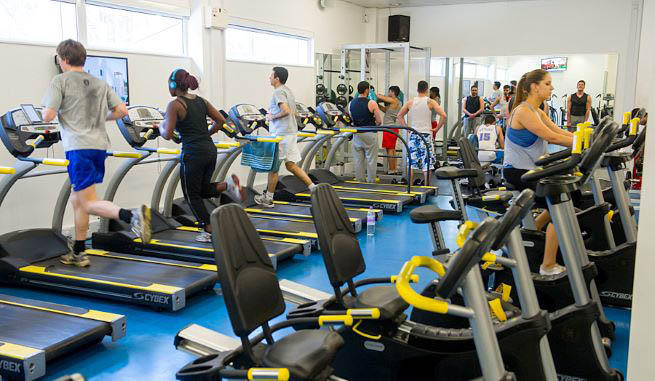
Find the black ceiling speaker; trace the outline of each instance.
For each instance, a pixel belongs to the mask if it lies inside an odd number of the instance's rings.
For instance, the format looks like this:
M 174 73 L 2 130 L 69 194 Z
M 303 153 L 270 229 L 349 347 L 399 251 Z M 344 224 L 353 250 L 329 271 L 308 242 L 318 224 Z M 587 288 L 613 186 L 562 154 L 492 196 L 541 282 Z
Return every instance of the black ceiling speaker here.
M 410 17 L 403 15 L 395 15 L 389 16 L 388 23 L 388 42 L 409 42 L 410 34 Z

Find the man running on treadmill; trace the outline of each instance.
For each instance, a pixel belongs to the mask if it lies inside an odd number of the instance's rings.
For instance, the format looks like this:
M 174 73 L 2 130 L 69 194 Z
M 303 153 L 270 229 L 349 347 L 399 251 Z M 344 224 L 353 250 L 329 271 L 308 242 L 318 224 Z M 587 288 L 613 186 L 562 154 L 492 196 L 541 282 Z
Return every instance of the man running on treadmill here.
M 266 118 L 270 122 L 269 131 L 276 136 L 282 136 L 283 140 L 279 144 L 279 159 L 285 162 L 286 169 L 303 182 L 311 191 L 315 186 L 303 169 L 296 164 L 301 158 L 297 143 L 297 136 L 298 128 L 295 114 L 296 106 L 295 97 L 291 91 L 286 85 L 289 74 L 287 69 L 283 67 L 274 67 L 269 79 L 270 83 L 274 90 Z M 269 172 L 268 177 L 267 189 L 260 195 L 255 195 L 254 200 L 257 204 L 270 208 L 274 207 L 273 196 L 278 182 L 279 172 Z
M 120 220 L 131 225 L 132 231 L 140 237 L 143 242 L 149 242 L 151 236 L 149 208 L 144 205 L 135 209 L 123 209 L 108 201 L 97 200 L 96 185 L 104 181 L 106 150 L 111 146 L 104 122 L 121 118 L 128 113 L 124 103 L 105 81 L 100 80 L 85 72 L 86 50 L 80 42 L 69 39 L 60 43 L 56 49 L 58 62 L 63 72 L 53 78 L 42 102 L 44 106 L 43 121 L 49 123 L 57 116 L 62 127 L 61 134 L 66 157 L 69 162 L 67 169 L 72 188 L 71 201 L 74 210 L 75 240 L 71 251 L 59 258 L 63 264 L 84 267 L 90 266 L 90 260 L 84 252 L 89 225 L 89 214 L 110 219 Z
M 216 149 L 211 137 L 226 122 L 218 110 L 208 101 L 195 94 L 189 94 L 188 89 L 195 90 L 199 87 L 196 78 L 183 69 L 176 69 L 168 78 L 169 94 L 176 98 L 168 104 L 165 121 L 159 126 L 160 135 L 167 140 L 172 138 L 176 129 L 179 133 L 182 143 L 182 153 L 180 157 L 180 177 L 182 188 L 186 201 L 199 224 L 205 230 L 196 237 L 197 242 L 212 243 L 210 216 L 203 199 L 218 198 L 222 192 L 226 192 L 236 201 L 240 202 L 243 198 L 243 192 L 238 177 L 233 174 L 224 182 L 211 183 L 217 160 Z M 207 116 L 215 122 L 207 129 Z

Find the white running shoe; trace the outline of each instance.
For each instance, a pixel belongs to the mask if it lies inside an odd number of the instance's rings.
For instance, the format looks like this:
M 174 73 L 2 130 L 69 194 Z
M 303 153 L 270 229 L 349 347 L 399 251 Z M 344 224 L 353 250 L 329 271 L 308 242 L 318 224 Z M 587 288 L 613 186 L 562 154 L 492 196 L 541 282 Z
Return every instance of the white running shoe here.
M 151 212 L 149 207 L 143 205 L 139 208 L 132 209 L 131 229 L 141 240 L 145 244 L 150 242 L 152 234 L 151 229 Z
M 558 264 L 556 264 L 548 269 L 546 269 L 542 264 L 540 267 L 539 271 L 540 275 L 548 276 L 553 275 L 557 275 L 566 272 L 566 267 L 562 266 Z
M 195 239 L 197 242 L 206 243 L 212 243 L 212 236 L 210 233 L 206 232 L 202 232 L 198 234 Z
M 254 198 L 255 203 L 264 207 L 271 208 L 275 207 L 274 206 L 273 199 L 266 191 L 260 195 L 255 195 Z
M 239 178 L 234 174 L 233 174 L 227 179 L 226 183 L 227 187 L 226 191 L 233 199 L 239 203 L 243 201 L 244 197 L 244 189 L 241 187 Z

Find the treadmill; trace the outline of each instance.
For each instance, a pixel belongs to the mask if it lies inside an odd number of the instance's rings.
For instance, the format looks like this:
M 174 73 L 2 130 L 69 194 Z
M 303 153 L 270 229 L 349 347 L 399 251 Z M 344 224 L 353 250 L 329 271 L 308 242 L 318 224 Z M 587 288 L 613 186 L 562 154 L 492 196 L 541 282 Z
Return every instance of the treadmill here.
M 55 207 L 52 227 L 13 231 L 0 235 L 0 283 L 11 285 L 28 286 L 98 297 L 143 305 L 162 310 L 175 311 L 185 307 L 187 297 L 206 289 L 212 289 L 217 281 L 216 266 L 204 266 L 182 261 L 166 261 L 88 249 L 87 253 L 91 258 L 91 266 L 84 268 L 60 264 L 59 257 L 70 250 L 68 240 L 61 232 L 65 209 L 69 198 L 71 188 L 68 178 L 61 188 Z M 4 177 L 0 183 L 0 206 L 11 188 L 18 180 L 41 176 L 66 173 L 65 169 L 45 171 L 31 173 L 39 165 L 66 167 L 69 161 L 60 159 L 31 157 L 37 149 L 48 148 L 60 140 L 60 126 L 56 120 L 50 123 L 43 123 L 40 112 L 31 105 L 22 105 L 21 108 L 13 109 L 2 116 L 1 122 L 0 137 L 4 145 L 17 160 L 14 165 L 15 173 Z M 108 152 L 109 156 L 123 157 L 132 155 L 124 152 Z
M 23 380 L 34 380 L 46 375 L 46 364 L 55 359 L 89 345 L 100 343 L 106 335 L 115 341 L 125 336 L 126 330 L 126 320 L 124 316 L 114 314 L 0 294 L 0 378 Z
M 310 169 L 309 174 L 313 181 L 317 183 L 327 183 L 332 185 L 336 189 L 370 192 L 385 193 L 408 193 L 415 197 L 416 201 L 420 203 L 425 203 L 429 196 L 434 196 L 437 192 L 437 186 L 411 186 L 400 184 L 359 182 L 350 178 L 340 178 L 331 173 L 329 169 L 332 164 L 335 153 L 347 140 L 345 135 L 343 138 L 331 147 L 323 168 Z M 325 102 L 317 106 L 316 114 L 320 117 L 323 122 L 324 128 L 336 128 L 343 112 L 333 104 Z M 359 133 L 355 130 L 352 132 L 345 132 L 345 134 Z
M 401 213 L 404 206 L 414 202 L 415 196 L 402 191 L 395 192 L 383 191 L 367 191 L 360 189 L 352 189 L 335 189 L 343 203 L 349 207 L 370 208 L 380 209 L 386 212 L 397 213 Z M 294 176 L 289 175 L 280 177 L 278 185 L 273 198 L 277 201 L 304 203 L 309 203 L 311 198 L 309 190 L 305 184 Z M 329 110 L 322 119 L 324 124 L 326 124 L 326 118 L 330 120 L 330 125 L 345 124 L 350 124 L 350 118 L 339 110 L 335 105 L 328 102 L 321 103 L 325 110 Z M 340 132 L 357 132 L 352 128 L 325 128 Z M 312 173 L 311 169 L 308 174 Z
M 201 229 L 195 227 L 185 226 L 172 219 L 167 218 L 156 210 L 152 210 L 152 240 L 144 244 L 131 230 L 130 226 L 121 221 L 101 219 L 100 230 L 93 234 L 92 244 L 94 248 L 176 260 L 210 264 L 215 263 L 215 251 L 212 243 L 203 243 L 194 241 Z M 107 187 L 104 199 L 109 201 L 113 200 L 122 181 L 130 170 L 137 165 L 150 163 L 175 162 L 179 160 L 179 150 L 147 147 L 146 143 L 159 137 L 158 125 L 162 123 L 164 118 L 161 112 L 155 108 L 146 106 L 130 106 L 128 110 L 128 115 L 116 121 L 125 140 L 140 153 L 137 158 L 127 158 L 114 174 Z M 309 255 L 312 243 L 306 239 L 265 237 L 264 242 L 272 261 L 275 265 L 278 260 L 289 258 L 297 254 Z M 155 153 L 171 154 L 170 158 L 149 158 Z M 158 181 L 156 191 L 163 181 Z

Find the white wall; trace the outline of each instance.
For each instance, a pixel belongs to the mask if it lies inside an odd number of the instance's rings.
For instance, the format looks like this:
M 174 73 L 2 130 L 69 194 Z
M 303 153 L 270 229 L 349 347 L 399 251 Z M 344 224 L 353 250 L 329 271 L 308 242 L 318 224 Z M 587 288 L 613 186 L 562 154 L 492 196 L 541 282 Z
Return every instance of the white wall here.
M 597 95 L 603 93 L 603 89 L 605 74 L 607 72 L 608 82 L 607 91 L 612 93 L 615 88 L 616 74 L 616 55 L 600 54 L 575 54 L 566 56 L 568 59 L 568 69 L 565 71 L 555 71 L 550 73 L 553 80 L 554 89 L 553 94 L 558 95 L 555 99 L 555 107 L 559 109 L 563 101 L 563 95 L 569 96 L 576 91 L 578 81 L 583 79 L 586 83 L 586 87 L 585 92 L 592 97 L 592 106 L 596 107 L 598 103 Z M 552 56 L 563 56 L 558 54 L 552 55 L 508 57 L 508 74 L 509 78 L 517 80 L 525 73 L 540 67 L 541 59 Z M 615 65 L 611 68 L 607 65 Z M 610 83 L 613 79 L 614 83 Z
M 53 60 L 55 49 L 50 46 L 25 45 L 0 43 L 0 49 L 3 57 L 15 57 L 11 60 L 3 59 L 0 63 L 0 71 L 13 74 L 6 76 L 5 82 L 6 90 L 0 93 L 0 112 L 3 113 L 24 103 L 40 104 L 44 93 L 52 77 L 58 73 Z M 21 180 L 12 189 L 2 205 L 0 215 L 0 233 L 20 228 L 49 226 L 52 218 L 53 205 L 60 187 L 65 179 L 64 175 L 58 175 Z M 168 75 L 176 67 L 190 68 L 189 58 L 179 58 L 150 55 L 104 52 L 91 50 L 88 54 L 111 55 L 127 57 L 129 75 L 131 104 L 144 104 L 159 107 L 165 107 L 170 98 L 166 87 Z M 145 165 L 130 172 L 117 196 L 117 201 L 121 204 L 130 206 L 149 202 L 155 179 L 159 169 L 154 165 Z M 106 124 L 114 150 L 130 150 L 129 145 L 125 142 L 116 125 L 114 122 Z M 0 165 L 10 165 L 16 160 L 3 147 L 0 151 Z M 119 164 L 121 159 L 107 159 L 107 180 L 114 170 Z M 52 147 L 48 152 L 49 156 L 64 157 L 63 147 L 59 144 Z M 70 213 L 67 213 L 66 226 L 72 223 Z M 99 188 L 99 195 L 104 194 L 104 185 Z M 40 150 L 37 155 L 45 155 L 45 151 Z M 172 143 L 161 143 L 163 147 Z
M 565 54 L 618 53 L 619 57 L 617 100 L 617 110 L 632 108 L 634 93 L 634 83 L 625 79 L 636 70 L 636 60 L 632 55 L 630 48 L 633 40 L 629 38 L 631 31 L 632 1 L 598 0 L 538 0 L 527 1 L 385 9 L 378 11 L 377 42 L 386 42 L 389 15 L 400 14 L 411 16 L 411 43 L 416 46 L 431 46 L 433 56 L 467 57 L 496 56 L 538 55 L 550 52 Z M 497 25 L 495 38 L 493 25 Z
M 222 52 L 217 52 L 222 46 L 222 32 L 205 30 L 201 23 L 200 14 L 196 11 L 189 23 L 189 51 L 191 58 L 109 52 L 89 51 L 89 54 L 98 54 L 129 57 L 130 103 L 165 107 L 170 100 L 166 87 L 167 77 L 174 68 L 182 67 L 201 77 L 200 93 L 215 102 L 219 108 L 228 108 L 240 101 L 267 107 L 272 90 L 267 79 L 272 66 L 237 62 L 222 63 Z M 338 52 L 343 43 L 363 42 L 366 32 L 362 17 L 365 9 L 337 0 L 333 7 L 320 11 L 317 2 L 302 0 L 281 0 L 273 3 L 263 0 L 240 1 L 225 0 L 224 4 L 229 11 L 233 22 L 253 24 L 285 32 L 295 32 L 315 38 L 315 51 Z M 50 80 L 57 73 L 53 60 L 55 47 L 47 46 L 0 43 L 0 71 L 5 72 L 5 90 L 0 95 L 0 114 L 23 103 L 39 104 Z M 24 180 L 15 185 L 1 207 L 0 216 L 0 233 L 21 228 L 49 226 L 57 193 L 65 177 L 59 175 Z M 115 198 L 120 205 L 132 206 L 141 203 L 149 203 L 153 186 L 161 166 L 151 164 L 136 168 L 127 176 Z M 289 81 L 299 101 L 310 103 L 314 100 L 315 73 L 313 68 L 289 67 L 291 77 Z M 129 150 L 114 123 L 107 123 L 113 150 Z M 11 165 L 15 159 L 5 150 L 0 148 L 0 165 Z M 108 159 L 106 182 L 120 163 L 119 159 Z M 64 153 L 60 146 L 55 146 L 47 155 L 63 158 Z M 242 175 L 246 174 L 237 161 L 232 170 Z M 195 10 L 207 0 L 194 0 Z M 64 226 L 73 224 L 68 212 Z M 161 146 L 169 146 L 173 143 L 161 142 Z M 259 176 L 258 182 L 265 182 L 265 177 Z M 104 187 L 100 187 L 99 195 L 104 194 Z

